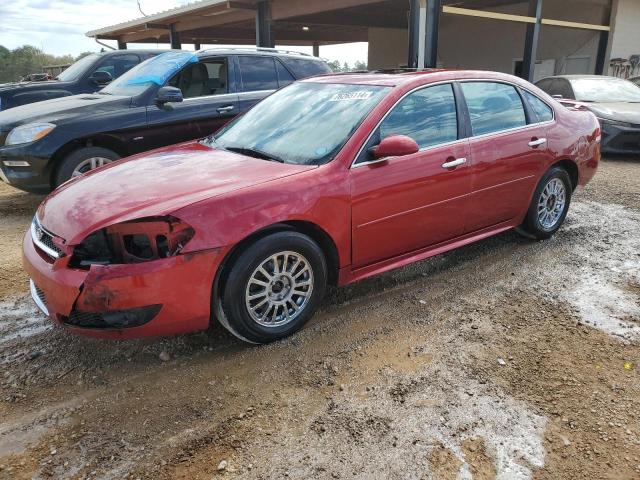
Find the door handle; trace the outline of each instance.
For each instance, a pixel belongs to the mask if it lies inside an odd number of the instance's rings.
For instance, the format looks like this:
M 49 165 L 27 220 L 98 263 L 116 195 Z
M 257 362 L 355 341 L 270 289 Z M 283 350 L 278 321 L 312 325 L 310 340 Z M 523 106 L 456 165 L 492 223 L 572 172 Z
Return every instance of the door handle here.
M 468 159 L 464 158 L 459 158 L 454 160 L 446 162 L 442 164 L 442 168 L 448 169 L 457 167 L 466 163 Z
M 533 148 L 543 145 L 547 143 L 547 139 L 545 138 L 541 138 L 539 139 L 531 140 L 528 144 L 529 146 Z
M 217 107 L 217 111 L 222 114 L 223 113 L 227 113 L 233 111 L 235 107 L 232 105 L 227 106 L 218 108 Z

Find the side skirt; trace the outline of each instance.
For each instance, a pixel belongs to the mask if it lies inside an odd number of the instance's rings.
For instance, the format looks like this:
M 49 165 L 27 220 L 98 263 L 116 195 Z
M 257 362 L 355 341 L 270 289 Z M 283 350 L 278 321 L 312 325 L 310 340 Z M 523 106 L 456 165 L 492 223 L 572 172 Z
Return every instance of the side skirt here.
M 353 270 L 349 266 L 341 269 L 339 273 L 339 279 L 338 283 L 340 286 L 355 282 L 376 275 L 411 264 L 484 239 L 498 234 L 516 227 L 520 224 L 512 220 L 505 222 L 444 242 L 437 244 L 366 266 Z

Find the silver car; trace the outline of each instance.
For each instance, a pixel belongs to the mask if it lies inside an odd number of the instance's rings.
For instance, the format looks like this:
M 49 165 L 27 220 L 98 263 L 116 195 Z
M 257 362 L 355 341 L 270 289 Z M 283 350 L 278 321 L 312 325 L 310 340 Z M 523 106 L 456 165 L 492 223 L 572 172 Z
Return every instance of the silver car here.
M 566 100 L 579 102 L 594 113 L 600 121 L 602 129 L 602 151 L 606 153 L 640 153 L 640 87 L 633 82 L 615 77 L 588 75 L 563 75 L 544 78 L 536 83 L 538 87 L 561 101 Z

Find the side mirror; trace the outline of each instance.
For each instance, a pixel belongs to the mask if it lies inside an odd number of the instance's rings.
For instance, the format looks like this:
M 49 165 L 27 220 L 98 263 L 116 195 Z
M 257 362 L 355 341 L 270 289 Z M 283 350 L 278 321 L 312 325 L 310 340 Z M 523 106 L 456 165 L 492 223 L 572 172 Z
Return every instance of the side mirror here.
M 99 86 L 104 86 L 110 83 L 113 79 L 112 75 L 108 72 L 104 71 L 95 71 L 88 79 Z
M 159 89 L 155 100 L 156 104 L 161 107 L 168 103 L 178 103 L 183 101 L 183 95 L 181 89 L 174 87 L 166 86 Z
M 395 157 L 409 155 L 419 152 L 419 145 L 410 137 L 402 135 L 392 135 L 382 140 L 380 144 L 370 150 L 370 152 L 377 161 L 388 157 Z

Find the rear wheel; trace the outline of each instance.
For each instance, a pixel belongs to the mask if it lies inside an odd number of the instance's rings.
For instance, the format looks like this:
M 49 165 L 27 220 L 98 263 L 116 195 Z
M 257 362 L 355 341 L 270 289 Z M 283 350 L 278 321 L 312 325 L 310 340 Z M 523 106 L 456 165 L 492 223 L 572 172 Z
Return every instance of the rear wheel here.
M 259 240 L 241 253 L 232 266 L 222 291 L 222 324 L 235 335 L 243 340 L 255 343 L 267 343 L 288 336 L 302 327 L 315 313 L 324 295 L 327 279 L 327 267 L 323 253 L 318 245 L 310 238 L 297 232 L 287 231 L 273 234 Z
M 528 234 L 538 239 L 547 239 L 554 235 L 562 225 L 568 212 L 572 194 L 572 184 L 569 175 L 566 170 L 560 167 L 554 167 L 545 174 L 538 185 L 535 192 L 524 223 L 521 228 Z
M 111 150 L 100 147 L 85 147 L 71 153 L 64 158 L 60 164 L 55 176 L 55 183 L 54 187 L 57 187 L 71 178 L 80 175 L 89 171 L 107 164 L 119 159 L 119 155 Z

